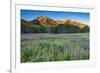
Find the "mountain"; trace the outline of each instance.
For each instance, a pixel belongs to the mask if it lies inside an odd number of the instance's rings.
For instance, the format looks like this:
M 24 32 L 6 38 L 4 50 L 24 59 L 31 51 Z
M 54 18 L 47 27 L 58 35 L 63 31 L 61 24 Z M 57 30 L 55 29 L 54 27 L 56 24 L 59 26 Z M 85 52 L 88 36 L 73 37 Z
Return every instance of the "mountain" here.
M 29 33 L 33 32 L 34 33 L 72 33 L 85 32 L 89 32 L 90 27 L 87 25 L 80 22 L 74 21 L 70 19 L 59 20 L 55 20 L 45 16 L 40 16 L 35 19 L 31 21 L 28 21 L 21 19 L 21 32 L 23 33 L 27 33 L 25 32 Z
M 60 24 L 67 24 L 75 26 L 82 28 L 86 26 L 89 27 L 88 25 L 75 21 L 73 21 L 69 19 L 64 19 L 63 21 L 59 20 L 54 20 L 50 18 L 44 16 L 40 16 L 35 19 L 31 21 L 30 20 L 30 24 L 38 25 L 42 25 L 48 27 L 54 27 L 59 25 Z
M 31 24 L 40 25 L 42 25 L 48 27 L 52 27 L 57 26 L 57 25 L 56 21 L 50 18 L 44 16 L 40 16 L 38 17 L 32 21 L 30 21 Z

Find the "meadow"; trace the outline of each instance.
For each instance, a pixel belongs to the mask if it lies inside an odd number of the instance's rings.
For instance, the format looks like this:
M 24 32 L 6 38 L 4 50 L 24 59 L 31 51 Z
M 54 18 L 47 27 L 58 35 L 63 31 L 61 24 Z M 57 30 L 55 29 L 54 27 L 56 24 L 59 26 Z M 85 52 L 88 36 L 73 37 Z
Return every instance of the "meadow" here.
M 90 50 L 89 43 L 90 45 L 89 40 L 89 33 L 77 33 L 73 34 L 75 33 L 67 34 L 51 34 L 43 33 L 45 34 L 41 33 L 43 34 L 21 34 L 21 47 L 20 45 L 21 49 L 21 63 L 34 62 L 41 62 L 56 61 L 66 61 L 81 60 L 88 60 L 90 56 L 90 55 L 89 48 Z

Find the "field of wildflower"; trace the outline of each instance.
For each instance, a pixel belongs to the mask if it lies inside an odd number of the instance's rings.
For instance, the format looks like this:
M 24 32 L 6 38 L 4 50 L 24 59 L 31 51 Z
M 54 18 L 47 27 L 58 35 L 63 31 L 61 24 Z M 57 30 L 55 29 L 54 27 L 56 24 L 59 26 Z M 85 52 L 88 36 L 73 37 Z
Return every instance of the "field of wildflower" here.
M 89 46 L 90 42 L 89 44 L 89 33 L 74 33 L 76 34 L 72 33 L 74 34 L 22 34 L 21 37 L 21 47 L 20 45 L 21 49 L 20 48 L 21 52 L 21 63 L 34 62 L 41 62 L 56 61 L 69 61 L 73 60 L 71 61 L 76 60 L 85 60 L 89 59 L 90 54 L 89 51 L 90 47 Z

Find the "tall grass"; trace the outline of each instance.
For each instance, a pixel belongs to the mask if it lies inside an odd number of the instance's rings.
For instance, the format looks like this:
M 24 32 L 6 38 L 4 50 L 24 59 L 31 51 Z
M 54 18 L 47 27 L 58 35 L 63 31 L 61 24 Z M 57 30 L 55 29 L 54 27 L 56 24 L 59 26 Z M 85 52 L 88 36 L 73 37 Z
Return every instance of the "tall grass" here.
M 25 39 L 21 40 L 21 62 L 39 62 L 54 61 L 58 61 L 73 60 L 84 60 L 89 59 L 89 35 L 81 36 L 83 35 L 78 36 L 77 33 L 74 37 L 73 35 L 68 36 L 64 37 L 66 36 L 62 37 L 50 38 L 50 36 L 45 38 L 31 39 Z

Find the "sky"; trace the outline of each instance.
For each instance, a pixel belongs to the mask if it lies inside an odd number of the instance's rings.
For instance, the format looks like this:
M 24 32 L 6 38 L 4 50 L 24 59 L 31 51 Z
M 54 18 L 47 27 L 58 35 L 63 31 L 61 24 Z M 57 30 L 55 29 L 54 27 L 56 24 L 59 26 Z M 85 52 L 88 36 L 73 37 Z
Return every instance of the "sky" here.
M 47 11 L 33 10 L 21 10 L 21 19 L 23 19 L 28 21 L 33 20 L 39 16 L 45 16 L 51 18 L 55 20 L 59 20 L 70 19 L 76 21 L 81 22 L 85 24 L 89 25 L 90 15 L 90 13 L 76 12 L 62 12 L 58 11 L 60 12 L 56 11 Z

